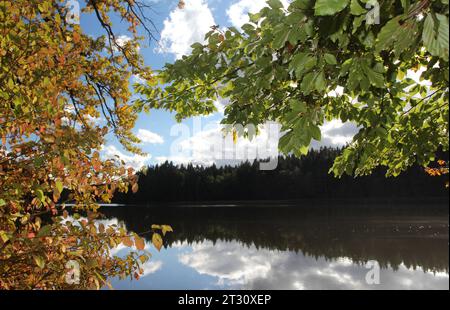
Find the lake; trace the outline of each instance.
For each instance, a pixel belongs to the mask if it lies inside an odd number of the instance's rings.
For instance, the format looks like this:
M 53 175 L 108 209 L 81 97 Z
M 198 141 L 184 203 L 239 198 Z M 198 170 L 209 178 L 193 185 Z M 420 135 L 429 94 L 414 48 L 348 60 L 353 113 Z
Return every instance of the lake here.
M 241 204 L 149 207 L 139 206 L 108 207 L 101 210 L 105 215 L 103 223 L 124 225 L 127 229 L 137 232 L 148 231 L 152 224 L 169 224 L 175 230 L 164 237 L 164 248 L 159 252 L 150 245 L 150 235 L 146 237 L 147 247 L 152 254 L 152 259 L 144 265 L 145 275 L 139 280 L 112 280 L 112 286 L 117 289 L 303 289 L 449 289 L 449 222 L 447 202 L 422 205 L 386 203 L 320 203 L 298 204 Z M 114 251 L 114 255 L 125 255 L 129 249 L 121 247 Z

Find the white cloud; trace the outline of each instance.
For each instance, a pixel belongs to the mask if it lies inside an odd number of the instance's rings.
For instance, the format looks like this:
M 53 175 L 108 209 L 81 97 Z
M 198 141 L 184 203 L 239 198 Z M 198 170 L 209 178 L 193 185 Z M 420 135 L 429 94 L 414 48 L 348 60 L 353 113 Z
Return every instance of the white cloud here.
M 132 77 L 132 82 L 138 84 L 144 84 L 146 83 L 145 79 L 144 79 L 138 74 L 134 74 Z
M 414 82 L 420 85 L 425 86 L 431 86 L 432 84 L 432 82 L 423 78 L 422 79 L 422 74 L 428 69 L 422 65 L 418 70 L 415 71 L 410 69 L 408 70 L 407 71 L 407 78 L 414 80 Z
M 129 36 L 125 35 L 120 35 L 115 38 L 117 45 L 122 48 L 125 47 L 128 42 L 132 40 L 133 39 Z M 117 46 L 113 45 L 113 50 L 117 52 L 118 50 Z M 141 50 L 140 49 L 139 45 L 138 47 L 137 45 L 137 51 Z
M 170 155 L 158 157 L 155 159 L 157 163 L 162 163 L 166 161 L 171 161 L 176 164 L 186 164 L 190 163 L 196 165 L 209 166 L 213 164 L 220 165 L 235 165 L 245 161 L 252 161 L 256 159 L 261 159 L 274 158 L 278 156 L 278 140 L 280 136 L 280 126 L 276 123 L 268 123 L 260 127 L 259 134 L 251 140 L 240 136 L 234 144 L 232 134 L 224 135 L 223 130 L 224 126 L 217 123 L 210 123 L 202 128 L 199 123 L 197 126 L 194 121 L 193 127 L 201 128 L 192 134 L 185 124 L 180 126 L 179 130 L 174 130 L 173 136 L 180 136 L 180 131 L 185 138 L 179 138 L 174 141 L 171 146 Z M 313 141 L 311 147 L 315 149 L 325 146 L 329 146 L 334 147 L 343 146 L 351 142 L 358 129 L 356 125 L 352 123 L 343 123 L 337 119 L 326 123 L 322 127 L 322 141 Z
M 149 260 L 151 261 L 148 261 L 141 266 L 143 270 L 143 275 L 142 273 L 141 277 L 149 276 L 148 275 L 152 274 L 161 269 L 163 264 L 162 261 L 155 261 Z
M 139 129 L 137 134 L 136 136 L 143 142 L 141 143 L 154 144 L 163 144 L 164 142 L 164 138 L 159 135 L 148 130 L 143 129 Z
M 160 46 L 157 52 L 164 53 L 164 52 L 174 54 L 177 59 L 181 58 L 184 55 L 188 55 L 191 51 L 191 45 L 196 42 L 204 42 L 204 36 L 215 23 L 214 18 L 206 0 L 185 0 L 185 6 L 183 9 L 175 8 L 164 22 L 164 27 L 161 33 Z
M 87 118 L 90 123 L 95 126 L 99 126 L 105 123 L 105 119 L 102 117 L 95 117 L 88 115 Z
M 222 98 L 220 99 L 215 101 L 214 104 L 217 110 L 217 113 L 224 115 L 225 109 L 226 107 L 229 103 L 229 99 L 222 99 Z
M 327 122 L 321 127 L 322 133 L 322 141 L 313 141 L 312 146 L 314 148 L 318 148 L 322 146 L 343 146 L 351 142 L 353 138 L 358 131 L 357 126 L 353 123 L 348 122 L 344 123 L 339 120 L 334 120 Z
M 127 155 L 120 151 L 113 145 L 107 145 L 109 146 L 104 146 L 102 150 L 102 154 L 104 158 L 115 159 L 119 158 L 119 159 L 124 161 L 125 162 L 125 166 L 130 167 L 131 167 L 136 170 L 140 170 L 142 167 L 146 165 L 151 158 L 151 155 L 148 155 L 144 156 L 135 154 L 131 155 Z
M 241 0 L 236 2 L 229 7 L 226 12 L 228 17 L 233 26 L 239 28 L 244 24 L 249 22 L 248 12 L 253 14 L 257 13 L 262 9 L 267 6 L 266 0 Z M 288 7 L 290 1 L 282 0 L 283 6 Z
M 244 161 L 252 161 L 255 159 L 264 159 L 278 156 L 278 149 L 279 127 L 276 123 L 268 123 L 260 127 L 259 134 L 251 139 L 239 137 L 234 144 L 232 134 L 224 135 L 224 126 L 214 123 L 210 123 L 202 129 L 186 139 L 177 140 L 172 144 L 170 156 L 157 158 L 158 163 L 168 160 L 178 164 L 182 164 L 191 163 L 197 165 L 208 166 L 214 164 L 221 165 L 228 164 L 232 165 Z
M 116 42 L 120 47 L 124 47 L 127 43 L 128 42 L 132 40 L 131 37 L 130 37 L 126 35 L 121 35 L 116 38 Z

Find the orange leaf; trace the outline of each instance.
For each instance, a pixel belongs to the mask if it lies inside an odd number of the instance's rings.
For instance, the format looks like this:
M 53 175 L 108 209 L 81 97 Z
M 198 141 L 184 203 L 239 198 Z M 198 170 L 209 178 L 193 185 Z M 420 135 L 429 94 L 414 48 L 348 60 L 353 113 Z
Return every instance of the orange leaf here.
M 77 32 L 73 32 L 73 40 L 76 44 L 77 43 L 80 41 L 80 36 Z
M 132 187 L 132 192 L 135 193 L 138 191 L 139 187 L 137 183 L 134 183 Z
M 145 244 L 144 240 L 140 237 L 136 235 L 135 238 L 135 245 L 138 250 L 144 250 L 145 246 Z
M 130 247 L 134 246 L 133 245 L 133 243 L 131 239 L 129 239 L 131 238 L 127 236 L 122 238 L 122 242 L 125 246 Z

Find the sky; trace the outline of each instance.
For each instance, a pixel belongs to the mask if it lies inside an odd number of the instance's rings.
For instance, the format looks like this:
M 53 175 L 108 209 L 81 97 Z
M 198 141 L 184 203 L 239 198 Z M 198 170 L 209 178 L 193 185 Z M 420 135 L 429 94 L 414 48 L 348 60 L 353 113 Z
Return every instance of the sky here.
M 261 134 L 252 140 L 239 138 L 235 145 L 231 136 L 224 137 L 220 123 L 226 101 L 215 103 L 219 111 L 212 115 L 187 119 L 178 125 L 173 114 L 162 110 L 155 110 L 140 115 L 135 127 L 135 133 L 142 142 L 140 146 L 147 155 L 143 156 L 127 153 L 113 136 L 109 136 L 101 153 L 104 158 L 109 158 L 117 155 L 123 159 L 128 166 L 138 169 L 144 166 L 161 163 L 167 160 L 179 164 L 193 163 L 197 165 L 232 164 L 257 158 L 276 157 L 279 132 L 279 125 L 272 123 L 266 124 L 261 129 Z M 153 10 L 147 12 L 158 30 L 158 42 L 144 43 L 140 50 L 146 63 L 154 70 L 162 69 L 165 63 L 171 63 L 185 55 L 189 55 L 193 43 L 203 41 L 206 33 L 211 30 L 211 26 L 218 25 L 222 28 L 232 26 L 239 28 L 248 21 L 248 12 L 256 13 L 265 6 L 265 0 L 184 0 L 185 4 L 183 9 L 178 8 L 178 0 L 142 0 L 151 5 Z M 350 142 L 357 129 L 353 124 L 343 124 L 338 121 L 333 121 L 322 126 L 323 141 L 314 141 L 312 146 L 317 148 L 324 145 L 339 146 Z M 104 34 L 94 16 L 81 14 L 80 24 L 86 33 L 95 36 Z M 129 35 L 125 26 L 121 26 L 119 20 L 113 20 L 114 28 L 120 39 L 126 40 Z M 142 82 L 136 75 L 132 82 Z M 286 6 L 289 0 L 283 0 Z

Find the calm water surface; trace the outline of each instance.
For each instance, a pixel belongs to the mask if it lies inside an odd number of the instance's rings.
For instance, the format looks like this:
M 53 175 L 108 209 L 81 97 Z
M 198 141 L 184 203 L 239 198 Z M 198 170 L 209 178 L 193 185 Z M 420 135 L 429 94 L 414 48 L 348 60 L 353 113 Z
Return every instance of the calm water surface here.
M 164 248 L 159 252 L 150 245 L 150 235 L 146 236 L 147 246 L 153 256 L 144 266 L 145 274 L 139 281 L 113 280 L 112 284 L 117 289 L 449 289 L 449 229 L 448 206 L 418 208 L 415 212 L 408 208 L 385 208 L 381 210 L 374 206 L 342 209 L 336 206 L 306 208 L 295 206 L 228 206 L 212 206 L 144 207 L 132 206 L 104 208 L 105 223 L 125 225 L 127 229 L 138 232 L 148 231 L 152 224 L 170 224 L 175 232 L 166 236 Z M 366 281 L 367 261 L 377 261 L 381 268 L 379 285 L 369 285 Z M 130 250 L 124 247 L 116 250 L 114 254 L 123 256 Z

